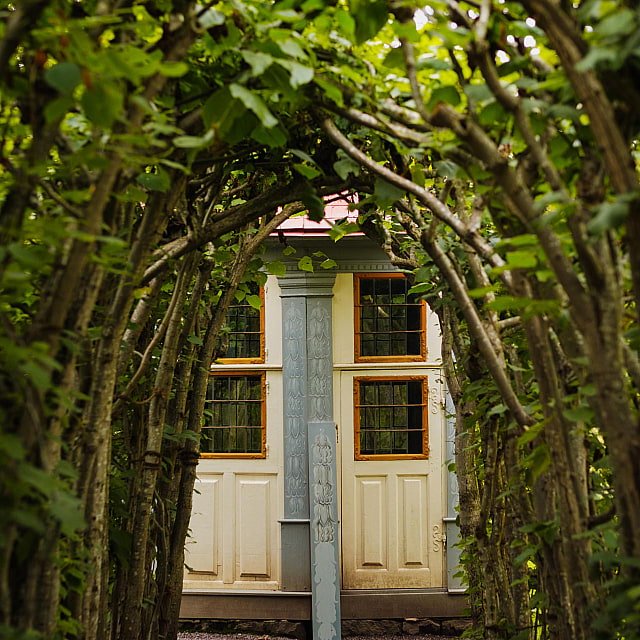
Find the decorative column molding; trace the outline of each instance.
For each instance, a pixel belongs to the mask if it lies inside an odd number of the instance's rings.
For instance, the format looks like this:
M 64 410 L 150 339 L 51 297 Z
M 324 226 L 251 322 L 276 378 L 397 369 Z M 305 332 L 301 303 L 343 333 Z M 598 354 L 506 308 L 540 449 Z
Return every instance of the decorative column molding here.
M 309 422 L 309 445 L 311 456 L 310 477 L 313 499 L 311 523 L 312 619 L 314 640 L 341 640 L 340 587 L 339 553 L 338 544 L 339 539 L 338 524 L 336 446 L 336 427 L 334 422 Z
M 290 298 L 283 299 L 283 353 L 284 427 L 285 493 L 284 514 L 285 518 L 309 518 L 308 487 L 308 460 L 305 405 L 306 399 L 306 306 L 304 297 Z
M 307 299 L 307 355 L 308 377 L 308 422 L 324 422 L 333 420 L 333 397 L 332 326 L 331 298 L 316 297 Z

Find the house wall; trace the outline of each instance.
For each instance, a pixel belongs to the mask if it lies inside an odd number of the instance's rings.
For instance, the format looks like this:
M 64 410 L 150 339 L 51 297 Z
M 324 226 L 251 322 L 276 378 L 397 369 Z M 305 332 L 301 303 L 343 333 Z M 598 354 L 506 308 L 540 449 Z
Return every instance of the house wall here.
M 328 309 L 331 328 L 329 343 L 332 390 L 330 412 L 312 427 L 338 439 L 334 466 L 337 477 L 335 507 L 340 509 L 341 549 L 336 541 L 333 548 L 342 553 L 341 562 L 343 599 L 355 590 L 411 588 L 406 594 L 415 600 L 421 592 L 441 598 L 453 571 L 451 565 L 447 576 L 445 527 L 452 529 L 451 517 L 446 525 L 448 474 L 444 462 L 447 452 L 443 385 L 440 367 L 439 331 L 435 314 L 427 312 L 427 361 L 420 363 L 388 363 L 373 365 L 354 362 L 353 272 L 382 272 L 392 270 L 385 256 L 358 238 L 343 244 L 340 250 L 324 239 L 290 239 L 297 244 L 297 258 L 320 249 L 338 262 L 337 274 L 297 272 L 294 262 L 288 265 L 287 279 L 269 276 L 265 290 L 265 322 L 266 352 L 264 365 L 215 365 L 216 369 L 267 370 L 267 456 L 258 460 L 210 459 L 200 461 L 188 551 L 184 588 L 188 603 L 207 594 L 250 596 L 260 593 L 280 595 L 289 608 L 297 601 L 305 612 L 313 580 L 313 506 L 308 503 L 309 487 L 305 487 L 307 502 L 297 511 L 291 499 L 291 411 L 295 404 L 291 395 L 292 355 L 297 348 L 306 351 L 299 356 L 315 367 L 307 351 L 318 340 L 307 316 L 307 304 Z M 386 463 L 375 462 L 357 466 L 353 460 L 353 377 L 361 375 L 405 375 L 410 373 L 429 376 L 429 459 Z M 287 340 L 297 319 L 305 325 L 301 341 Z M 462 608 L 461 600 L 448 602 L 448 613 Z M 307 459 L 301 480 L 310 478 Z M 296 306 L 303 310 L 303 316 L 290 315 Z M 272 259 L 283 259 L 273 250 Z M 313 385 L 303 393 L 313 393 Z

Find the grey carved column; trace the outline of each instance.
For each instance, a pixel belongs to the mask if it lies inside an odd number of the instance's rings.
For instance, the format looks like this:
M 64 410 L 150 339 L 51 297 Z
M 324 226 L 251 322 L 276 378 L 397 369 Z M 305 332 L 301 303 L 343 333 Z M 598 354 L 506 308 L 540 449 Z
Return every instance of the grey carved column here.
M 279 280 L 283 302 L 283 362 L 284 406 L 285 508 L 282 522 L 282 573 L 284 590 L 301 590 L 305 579 L 310 582 L 312 597 L 312 619 L 314 640 L 339 640 L 341 636 L 337 474 L 336 459 L 336 428 L 333 412 L 332 299 L 335 274 L 309 274 L 297 272 Z M 303 576 L 303 566 L 307 573 Z
M 307 591 L 311 590 L 309 537 L 308 444 L 306 409 L 307 371 L 306 350 L 306 299 L 304 295 L 304 284 L 297 278 L 280 279 L 282 302 L 283 348 L 284 440 L 283 444 L 284 474 L 284 517 L 281 522 L 282 570 L 282 589 L 286 591 Z

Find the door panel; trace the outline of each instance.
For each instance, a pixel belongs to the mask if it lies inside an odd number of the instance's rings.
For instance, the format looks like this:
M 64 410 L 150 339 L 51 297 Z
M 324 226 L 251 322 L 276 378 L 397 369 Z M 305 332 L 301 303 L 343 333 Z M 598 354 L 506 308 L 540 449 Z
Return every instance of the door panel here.
M 388 569 L 388 547 L 389 547 L 387 522 L 384 516 L 387 510 L 386 499 L 386 477 L 379 478 L 369 477 L 356 477 L 355 480 L 357 488 L 355 513 L 357 517 L 356 526 L 356 532 L 357 538 L 360 542 L 358 552 L 358 565 L 363 567 Z
M 252 479 L 238 478 L 238 544 L 236 560 L 237 566 L 237 574 L 242 578 L 270 578 L 271 559 L 270 528 L 271 511 L 270 507 L 273 479 Z
M 222 474 L 202 474 L 196 481 L 190 525 L 192 531 L 200 532 L 198 538 L 188 537 L 186 542 L 187 564 L 193 572 L 205 573 L 215 578 L 218 574 L 221 562 L 221 545 L 220 528 L 221 516 L 220 487 L 222 483 Z
M 248 462 L 208 460 L 200 462 L 204 470 L 198 474 L 194 495 L 194 505 L 190 525 L 190 536 L 187 540 L 185 561 L 188 568 L 185 573 L 184 588 L 229 589 L 278 589 L 278 530 L 277 497 L 278 485 L 276 473 L 256 474 L 230 470 L 222 473 L 207 473 L 204 469 L 207 465 L 244 467 Z
M 427 484 L 427 476 L 397 476 L 398 485 L 399 525 L 399 566 L 407 569 L 427 566 L 426 549 L 428 542 L 426 538 L 427 523 L 428 519 Z
M 432 399 L 439 396 L 440 386 L 435 373 L 429 375 L 429 459 L 378 459 L 354 460 L 354 410 L 353 379 L 362 372 L 344 371 L 340 374 L 339 425 L 342 454 L 342 545 L 343 589 L 425 588 L 443 586 L 443 555 L 441 546 L 431 542 L 430 531 L 437 531 L 441 522 L 443 502 L 442 491 L 442 461 L 441 450 L 442 412 Z M 412 375 L 416 371 L 381 370 L 367 372 L 368 376 Z

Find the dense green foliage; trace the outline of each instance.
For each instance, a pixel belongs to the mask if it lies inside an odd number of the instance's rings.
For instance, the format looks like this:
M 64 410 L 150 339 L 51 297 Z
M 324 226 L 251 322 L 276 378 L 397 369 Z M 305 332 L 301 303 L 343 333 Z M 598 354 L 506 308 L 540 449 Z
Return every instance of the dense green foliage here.
M 441 317 L 448 386 L 456 406 L 462 532 L 475 633 L 486 638 L 639 638 L 640 506 L 639 346 L 640 230 L 636 144 L 639 120 L 639 9 L 633 2 L 585 1 L 573 5 L 549 0 L 409 3 L 362 0 L 341 3 L 247 0 L 199 5 L 185 0 L 114 1 L 24 0 L 1 3 L 4 20 L 0 33 L 0 394 L 0 471 L 3 520 L 0 543 L 0 637 L 173 638 L 208 365 L 215 355 L 226 306 L 260 268 L 259 242 L 293 211 L 322 215 L 322 196 L 349 188 L 359 194 L 359 225 L 405 270 Z M 353 229 L 347 222 L 332 229 L 336 239 Z
M 572 5 L 532 0 L 523 2 L 431 2 L 421 13 L 401 3 L 389 5 L 389 20 L 375 25 L 355 62 L 350 49 L 341 48 L 321 71 L 334 88 L 316 112 L 326 133 L 346 156 L 334 168 L 375 186 L 361 195 L 359 223 L 415 281 L 414 292 L 422 292 L 440 316 L 444 340 L 443 359 L 458 421 L 457 467 L 461 490 L 460 518 L 476 633 L 485 638 L 639 638 L 638 600 L 640 476 L 638 325 L 640 219 L 636 145 L 639 122 L 637 23 L 640 17 L 634 3 L 585 2 Z M 355 11 L 353 33 L 359 42 L 359 15 Z M 351 72 L 339 65 L 340 55 L 351 64 Z
M 3 526 L 0 541 L 0 636 L 106 638 L 175 636 L 188 523 L 209 364 L 215 356 L 228 303 L 246 294 L 246 278 L 261 278 L 260 242 L 290 214 L 306 209 L 322 215 L 322 196 L 345 188 L 340 177 L 312 169 L 308 148 L 320 149 L 317 132 L 300 126 L 290 142 L 285 129 L 305 100 L 295 92 L 313 73 L 290 58 L 298 37 L 284 21 L 279 49 L 271 53 L 281 61 L 271 88 L 252 93 L 243 57 L 260 57 L 257 29 L 229 8 L 230 15 L 189 2 L 80 2 L 44 0 L 1 4 L 4 20 L 0 34 L 2 162 L 0 169 L 0 376 L 1 410 L 0 466 Z M 260 8 L 255 21 L 276 33 L 280 24 Z M 277 274 L 284 268 L 277 261 L 266 267 Z M 241 42 L 256 43 L 256 50 L 244 49 Z

